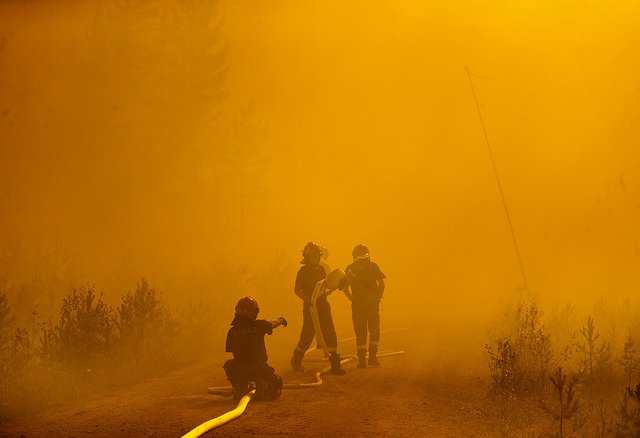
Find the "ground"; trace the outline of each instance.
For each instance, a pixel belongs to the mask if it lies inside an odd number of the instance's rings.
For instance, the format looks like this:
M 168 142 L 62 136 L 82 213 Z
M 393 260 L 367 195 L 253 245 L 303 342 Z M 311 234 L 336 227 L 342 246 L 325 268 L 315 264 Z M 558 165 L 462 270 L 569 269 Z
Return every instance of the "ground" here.
M 346 365 L 347 374 L 343 376 L 326 375 L 322 387 L 307 389 L 284 390 L 279 400 L 268 402 L 251 402 L 241 417 L 219 428 L 209 432 L 206 436 L 379 436 L 425 436 L 448 437 L 494 436 L 495 429 L 487 408 L 486 389 L 475 372 L 464 367 L 451 365 L 447 352 L 421 341 L 420 346 L 410 344 L 416 338 L 407 330 L 386 336 L 383 351 L 404 350 L 406 354 L 381 359 L 381 367 L 358 369 L 353 362 Z M 34 437 L 51 436 L 74 437 L 162 436 L 173 437 L 180 436 L 202 423 L 234 408 L 236 404 L 229 398 L 206 394 L 206 387 L 227 385 L 221 365 L 225 357 L 221 355 L 153 380 L 99 394 L 75 403 L 50 408 L 44 412 L 19 419 L 5 426 L 4 436 Z M 288 366 L 288 346 L 280 344 L 271 349 L 270 362 L 287 382 L 312 381 L 312 371 L 326 366 L 320 363 L 306 363 L 307 373 L 294 373 Z M 344 344 L 344 351 L 353 346 Z

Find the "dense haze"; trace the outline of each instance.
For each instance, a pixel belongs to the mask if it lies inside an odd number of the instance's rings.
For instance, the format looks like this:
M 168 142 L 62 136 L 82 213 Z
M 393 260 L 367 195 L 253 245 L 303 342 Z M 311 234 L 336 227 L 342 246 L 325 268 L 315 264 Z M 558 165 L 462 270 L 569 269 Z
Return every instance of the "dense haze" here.
M 434 320 L 484 321 L 501 301 L 519 297 L 523 283 L 465 68 L 471 71 L 532 293 L 551 305 L 570 300 L 589 307 L 598 295 L 614 299 L 637 295 L 639 280 L 640 165 L 640 6 L 635 2 L 578 1 L 358 2 L 226 1 L 220 2 L 64 1 L 0 2 L 0 280 L 5 289 L 51 270 L 60 289 L 89 282 L 117 297 L 145 276 L 171 300 L 221 296 L 231 301 L 245 293 L 296 301 L 291 289 L 303 246 L 310 239 L 329 247 L 331 266 L 346 266 L 353 245 L 364 241 L 388 277 L 385 308 L 389 315 L 419 314 Z M 280 271 L 287 288 L 272 290 L 250 278 L 269 278 Z M 335 299 L 334 306 L 347 308 L 346 301 Z

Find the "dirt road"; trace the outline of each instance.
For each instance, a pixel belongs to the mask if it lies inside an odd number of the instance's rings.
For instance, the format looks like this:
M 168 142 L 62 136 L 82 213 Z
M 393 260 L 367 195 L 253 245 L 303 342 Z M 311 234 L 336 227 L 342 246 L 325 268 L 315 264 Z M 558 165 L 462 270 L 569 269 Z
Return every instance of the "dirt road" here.
M 251 402 L 243 416 L 230 423 L 210 432 L 205 436 L 396 436 L 401 437 L 412 436 L 461 437 L 494 435 L 494 429 L 486 406 L 485 391 L 474 373 L 449 365 L 442 351 L 407 348 L 412 338 L 404 332 L 385 344 L 386 350 L 404 349 L 407 354 L 381 359 L 382 365 L 377 368 L 357 369 L 354 363 L 348 363 L 346 376 L 326 375 L 324 386 L 311 389 L 285 390 L 279 400 L 270 402 Z M 56 407 L 9 424 L 3 432 L 3 436 L 36 437 L 50 436 L 73 437 L 163 436 L 172 437 L 180 436 L 198 425 L 235 407 L 235 403 L 228 398 L 206 394 L 206 387 L 227 385 L 221 366 L 222 358 L 204 362 L 147 382 L 101 394 L 77 403 Z M 302 374 L 289 371 L 287 350 L 283 347 L 271 352 L 271 363 L 287 382 L 312 381 L 312 371 L 325 366 L 320 363 L 306 363 L 308 371 Z

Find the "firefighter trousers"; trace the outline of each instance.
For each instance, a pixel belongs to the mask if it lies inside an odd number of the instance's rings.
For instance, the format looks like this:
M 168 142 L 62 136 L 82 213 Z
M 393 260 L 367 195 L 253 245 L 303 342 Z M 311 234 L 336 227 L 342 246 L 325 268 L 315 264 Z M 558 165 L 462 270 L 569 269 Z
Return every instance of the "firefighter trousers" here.
M 319 318 L 323 336 L 326 343 L 327 350 L 331 353 L 335 353 L 337 349 L 337 337 L 332 317 L 330 304 L 326 299 L 320 298 L 316 303 Z M 310 304 L 305 302 L 303 305 L 303 323 L 299 341 L 296 348 L 299 353 L 304 354 L 310 347 L 315 335 L 315 331 L 310 309 Z
M 357 349 L 360 350 L 366 349 L 367 339 L 367 331 L 369 334 L 369 346 L 378 346 L 380 339 L 380 324 L 379 301 L 352 301 L 352 317 L 356 339 Z

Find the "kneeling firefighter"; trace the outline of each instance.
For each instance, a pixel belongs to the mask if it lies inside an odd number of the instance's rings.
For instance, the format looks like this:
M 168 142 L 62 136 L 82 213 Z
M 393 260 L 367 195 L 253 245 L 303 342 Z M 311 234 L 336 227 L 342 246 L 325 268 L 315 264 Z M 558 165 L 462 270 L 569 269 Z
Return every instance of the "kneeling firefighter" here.
M 303 357 L 313 341 L 314 335 L 318 338 L 318 342 L 329 356 L 331 367 L 331 373 L 338 375 L 346 374 L 340 363 L 341 358 L 337 351 L 337 337 L 332 318 L 330 303 L 327 300 L 327 295 L 337 288 L 339 282 L 344 275 L 338 269 L 327 276 L 324 267 L 320 264 L 321 256 L 321 249 L 316 243 L 308 242 L 302 252 L 303 258 L 301 262 L 303 266 L 298 271 L 294 288 L 294 292 L 303 302 L 303 323 L 299 341 L 293 352 L 293 356 L 290 362 L 292 367 L 296 371 L 304 371 L 302 364 Z
M 281 325 L 287 327 L 286 318 L 280 317 L 273 321 L 257 319 L 259 308 L 257 301 L 253 298 L 248 296 L 239 300 L 235 308 L 235 316 L 232 322 L 226 338 L 226 352 L 233 353 L 233 359 L 226 361 L 223 367 L 233 388 L 233 397 L 238 400 L 250 390 L 249 385 L 254 384 L 256 391 L 256 399 L 275 399 L 279 397 L 282 387 L 282 379 L 276 374 L 274 369 L 267 364 L 268 357 L 264 340 L 264 335 L 271 335 L 276 327 Z

